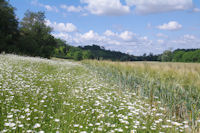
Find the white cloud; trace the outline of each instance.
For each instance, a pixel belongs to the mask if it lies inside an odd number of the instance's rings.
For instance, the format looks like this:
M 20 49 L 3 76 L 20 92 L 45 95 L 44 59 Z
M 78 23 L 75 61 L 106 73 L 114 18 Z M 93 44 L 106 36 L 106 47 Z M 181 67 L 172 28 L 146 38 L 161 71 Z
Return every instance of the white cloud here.
M 115 33 L 110 30 L 106 30 L 104 33 L 104 35 L 109 36 L 116 36 L 116 33 Z
M 56 37 L 58 37 L 65 40 L 70 44 L 76 46 L 80 46 L 96 44 L 104 47 L 111 50 L 119 51 L 135 55 L 141 55 L 145 53 L 150 53 L 159 54 L 168 49 L 171 48 L 175 49 L 180 48 L 199 48 L 200 46 L 200 39 L 193 35 L 187 34 L 182 36 L 178 38 L 170 39 L 171 38 L 165 39 L 166 38 L 162 39 L 159 38 L 153 41 L 146 36 L 140 36 L 130 31 L 116 32 L 114 32 L 110 30 L 106 30 L 104 33 L 100 34 L 92 30 L 87 31 L 89 32 L 81 33 L 76 32 L 72 33 L 68 33 L 64 32 L 56 33 L 52 34 Z
M 54 9 L 49 5 L 45 5 L 44 7 L 48 10 L 50 11 Z
M 200 9 L 198 8 L 193 8 L 193 12 L 200 12 Z
M 163 44 L 164 42 L 164 40 L 160 39 L 158 39 L 157 42 L 159 44 Z
M 64 32 L 73 32 L 77 31 L 77 28 L 74 24 L 70 23 L 63 23 L 51 22 L 50 20 L 46 20 L 46 25 L 52 27 L 55 31 Z
M 43 7 L 48 11 L 53 11 L 58 12 L 59 10 L 54 6 L 46 5 L 42 5 L 42 7 Z
M 107 38 L 104 36 L 100 35 L 92 30 L 90 30 L 87 32 L 82 34 L 80 33 L 76 33 L 73 37 L 75 38 L 73 38 L 75 43 L 90 44 L 94 43 L 99 44 L 101 44 L 107 42 Z
M 132 41 L 135 34 L 129 31 L 125 31 L 123 32 L 118 36 L 125 41 Z
M 195 37 L 194 35 L 193 35 L 188 34 L 184 35 L 176 39 L 170 40 L 168 44 L 166 45 L 176 48 L 186 48 L 184 49 L 193 48 L 200 48 L 200 38 Z
M 124 5 L 121 4 L 120 0 L 81 0 L 82 3 L 86 3 L 88 5 L 84 8 L 86 9 L 92 14 L 98 15 L 113 16 L 117 16 L 124 15 L 130 13 L 130 8 L 128 6 Z
M 168 38 L 168 36 L 164 34 L 160 33 L 157 33 L 156 36 L 159 37 L 164 38 Z
M 45 19 L 45 25 L 50 26 L 52 25 L 51 21 L 47 19 L 46 21 Z
M 189 9 L 193 7 L 193 3 L 192 0 L 126 0 L 127 5 L 131 6 L 135 6 L 135 12 L 139 14 L 146 14 L 157 13 L 173 11 L 180 10 L 184 10 Z
M 171 21 L 162 25 L 157 26 L 158 29 L 163 30 L 177 30 L 182 28 L 182 25 L 175 21 Z
M 195 40 L 197 38 L 193 35 L 187 34 L 183 36 L 184 39 L 191 40 Z
M 71 6 L 66 5 L 62 5 L 60 6 L 63 10 L 64 9 L 69 12 L 79 12 L 83 11 L 83 8 L 80 6 L 74 7 L 76 6 L 70 5 Z
M 96 34 L 93 30 L 88 31 L 90 32 L 84 33 L 85 34 L 81 35 L 81 39 L 82 38 L 86 40 L 99 40 L 99 36 L 97 32 Z
M 39 2 L 37 1 L 39 0 L 32 0 L 31 3 L 31 4 L 35 6 L 39 6 L 44 8 L 48 11 L 50 11 L 59 12 L 59 11 L 56 6 L 46 5 Z
M 72 36 L 67 33 L 60 32 L 62 33 L 60 33 L 55 34 L 54 32 L 53 36 L 57 38 L 60 38 L 67 41 L 68 42 L 72 42 L 73 38 L 72 40 Z
M 96 44 L 102 46 L 103 46 L 107 49 L 124 52 L 128 52 L 131 54 L 140 55 L 138 54 L 143 54 L 143 52 L 149 53 L 153 49 L 148 47 L 152 47 L 152 41 L 147 38 L 146 36 L 142 37 L 137 35 L 134 33 L 130 31 L 124 31 L 119 33 L 108 30 L 105 32 L 101 34 L 98 33 L 92 30 L 87 31 L 89 32 L 83 33 L 60 33 L 52 34 L 56 37 L 62 38 L 71 44 L 75 46 L 82 45 L 82 46 L 87 45 Z M 105 33 L 110 33 L 106 35 Z

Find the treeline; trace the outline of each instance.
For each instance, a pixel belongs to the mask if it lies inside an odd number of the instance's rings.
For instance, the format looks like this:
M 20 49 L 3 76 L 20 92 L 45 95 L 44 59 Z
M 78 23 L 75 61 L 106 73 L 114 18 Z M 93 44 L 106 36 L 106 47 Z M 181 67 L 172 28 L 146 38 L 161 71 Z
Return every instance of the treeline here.
M 172 62 L 200 62 L 200 49 L 178 49 L 174 51 L 168 50 L 164 51 L 163 53 L 158 55 L 153 55 L 152 53 L 148 54 L 150 55 L 144 54 L 141 56 L 135 56 L 127 54 L 117 51 L 106 50 L 104 47 L 101 47 L 97 45 L 85 46 L 74 47 L 69 45 L 66 45 L 63 41 L 59 40 L 62 42 L 63 42 L 63 46 L 59 46 L 56 50 L 56 57 L 65 58 L 69 58 L 77 60 L 88 59 L 104 60 L 121 61 L 153 61 Z
M 120 61 L 132 61 L 134 56 L 129 55 L 121 52 L 115 51 L 107 50 L 103 47 L 101 47 L 97 45 L 92 44 L 94 45 L 90 46 L 79 47 L 80 49 L 90 51 L 90 52 L 92 56 L 92 58 L 100 60 L 105 60 Z
M 103 47 L 97 45 L 85 46 L 81 46 L 77 47 L 71 46 L 64 41 L 55 37 L 51 35 L 52 28 L 45 25 L 45 12 L 35 12 L 27 11 L 25 14 L 23 19 L 19 22 L 16 18 L 14 11 L 15 9 L 5 0 L 0 0 L 0 53 L 4 52 L 9 53 L 13 53 L 22 55 L 37 56 L 48 58 L 52 57 L 74 59 L 74 60 L 91 59 L 103 60 L 122 61 L 162 61 L 185 62 L 200 62 L 200 49 L 180 49 L 173 51 L 167 50 L 162 54 L 158 55 L 154 55 L 151 53 L 148 55 L 145 54 L 141 56 L 135 56 L 120 52 L 116 51 L 107 50 Z
M 56 39 L 57 44 L 55 49 L 54 50 L 54 54 L 53 56 L 58 58 L 71 59 L 78 60 L 89 59 L 93 59 L 93 55 L 92 55 L 91 51 L 87 50 L 82 50 L 81 48 L 68 45 L 65 41 L 60 39 Z
M 90 46 L 90 45 L 85 46 L 81 46 L 77 47 L 71 46 L 65 43 L 65 41 L 58 39 L 57 40 L 57 44 L 58 44 L 56 48 L 55 49 L 54 54 L 55 52 L 54 56 L 58 58 L 62 58 L 78 60 L 89 59 L 104 60 L 121 61 L 131 61 L 135 60 L 135 57 L 131 55 L 126 54 L 121 52 L 115 51 L 107 50 L 103 47 L 101 47 L 97 45 L 94 44 Z
M 200 62 L 200 49 L 178 49 L 174 51 L 172 51 L 168 50 L 164 52 L 161 56 L 161 60 L 167 62 Z
M 144 54 L 143 56 L 135 56 L 124 53 L 117 51 L 106 50 L 105 48 L 94 44 L 92 45 L 82 46 L 76 47 L 68 45 L 63 41 L 59 39 L 58 47 L 55 50 L 55 56 L 58 58 L 63 58 L 79 60 L 86 59 L 106 60 L 119 61 L 158 61 L 159 56 L 158 55 L 154 55 L 150 53 L 149 55 Z

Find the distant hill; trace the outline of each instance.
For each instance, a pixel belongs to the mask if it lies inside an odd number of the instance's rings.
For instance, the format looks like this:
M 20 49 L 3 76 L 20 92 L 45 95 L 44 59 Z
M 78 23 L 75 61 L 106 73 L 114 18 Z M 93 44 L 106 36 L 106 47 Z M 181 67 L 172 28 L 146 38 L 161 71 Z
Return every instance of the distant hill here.
M 74 47 L 76 46 L 71 46 L 65 43 L 63 40 L 57 39 L 57 46 L 54 52 L 55 53 L 54 56 L 60 58 L 68 58 L 77 60 L 88 59 L 104 60 L 121 61 L 160 61 L 160 55 L 155 55 L 151 54 L 147 55 L 145 54 L 142 56 L 137 56 L 131 55 L 117 51 L 107 50 L 103 47 L 94 44 L 92 45 L 82 46 Z
M 81 47 L 83 46 L 79 46 L 80 49 L 85 50 L 86 50 L 90 51 L 94 59 L 102 60 L 106 60 L 121 61 L 131 61 L 135 60 L 136 57 L 135 56 L 124 53 L 117 51 L 106 50 L 104 47 L 101 47 L 97 45 L 92 44 L 94 45 L 88 46 L 90 45 L 85 46 Z
M 60 44 L 57 46 L 56 53 L 56 57 L 67 58 L 76 59 L 74 60 L 91 59 L 103 60 L 122 61 L 154 61 L 173 62 L 200 62 L 200 49 L 178 49 L 173 51 L 167 50 L 163 52 L 164 53 L 158 55 L 154 55 L 151 53 L 148 55 L 145 54 L 141 56 L 136 56 L 124 53 L 117 51 L 107 50 L 103 47 L 93 44 L 94 45 L 80 46 L 76 47 L 68 45 L 66 45 L 66 43 L 59 39 L 58 38 L 57 44 Z

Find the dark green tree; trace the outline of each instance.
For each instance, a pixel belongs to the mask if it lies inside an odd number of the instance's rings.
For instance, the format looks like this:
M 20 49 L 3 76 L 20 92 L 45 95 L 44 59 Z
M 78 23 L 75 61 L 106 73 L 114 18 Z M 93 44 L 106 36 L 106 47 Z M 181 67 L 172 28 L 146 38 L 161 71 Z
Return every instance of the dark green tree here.
M 200 62 L 200 49 L 178 49 L 174 51 L 173 54 L 172 61 L 177 62 Z
M 188 51 L 190 52 L 185 52 L 182 57 L 183 62 L 193 62 L 193 51 Z
M 183 51 L 175 51 L 174 50 L 173 55 L 172 59 L 173 57 L 172 61 L 175 62 L 180 62 L 184 60 L 182 58 L 185 52 Z
M 93 57 L 92 53 L 88 50 L 84 50 L 82 53 L 83 59 L 93 59 Z
M 19 44 L 20 51 L 24 54 L 34 56 L 39 56 L 47 58 L 50 58 L 54 53 L 54 49 L 56 46 L 56 42 L 54 37 L 50 34 L 52 30 L 51 28 L 45 25 L 45 16 L 44 12 L 33 12 L 27 11 L 25 14 L 25 16 L 20 24 L 20 34 L 21 36 Z
M 168 50 L 164 51 L 164 52 L 161 57 L 161 59 L 163 62 L 167 62 L 172 61 L 172 54 L 171 50 Z
M 193 62 L 200 62 L 200 49 L 195 51 L 193 53 Z
M 18 35 L 18 22 L 15 15 L 14 10 L 14 9 L 8 2 L 4 0 L 0 0 L 0 52 L 4 51 L 7 52 L 15 52 L 16 50 L 16 46 Z
M 83 59 L 82 54 L 82 52 L 80 51 L 76 51 L 74 54 L 74 59 L 78 61 L 82 60 Z
M 67 55 L 69 51 L 72 46 L 71 46 L 66 43 L 67 42 L 61 39 L 57 39 L 56 37 L 55 41 L 56 39 L 56 47 L 54 51 L 54 56 L 58 58 L 68 58 Z

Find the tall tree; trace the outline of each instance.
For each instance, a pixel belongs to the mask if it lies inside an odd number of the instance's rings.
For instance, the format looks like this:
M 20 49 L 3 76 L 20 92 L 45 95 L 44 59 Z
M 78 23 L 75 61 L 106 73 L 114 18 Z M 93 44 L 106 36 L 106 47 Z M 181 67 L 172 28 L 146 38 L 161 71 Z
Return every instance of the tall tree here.
M 16 43 L 18 36 L 18 22 L 15 16 L 14 9 L 8 2 L 4 0 L 0 0 L 0 52 L 4 51 L 7 52 L 14 52 L 16 49 Z
M 164 51 L 164 52 L 161 57 L 161 59 L 163 62 L 167 62 L 172 61 L 172 54 L 171 50 L 168 50 Z
M 20 29 L 21 37 L 19 45 L 20 49 L 21 52 L 22 50 L 22 53 L 27 54 L 33 56 L 41 56 L 47 58 L 49 58 L 53 53 L 56 46 L 56 42 L 53 36 L 50 34 L 52 30 L 51 28 L 45 25 L 45 16 L 44 12 L 33 12 L 27 11 L 25 14 L 25 16 L 20 24 Z

